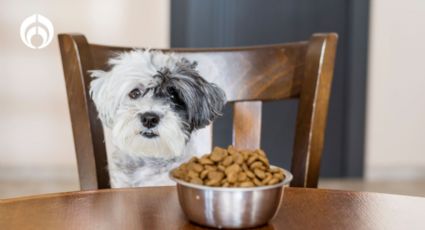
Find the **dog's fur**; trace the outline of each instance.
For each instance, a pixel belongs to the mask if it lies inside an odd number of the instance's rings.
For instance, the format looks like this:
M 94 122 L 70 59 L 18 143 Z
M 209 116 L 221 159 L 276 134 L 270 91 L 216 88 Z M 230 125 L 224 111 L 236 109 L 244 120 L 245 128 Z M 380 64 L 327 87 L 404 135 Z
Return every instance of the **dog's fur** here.
M 94 78 L 91 83 L 90 93 L 98 111 L 99 117 L 105 126 L 112 130 L 112 141 L 117 150 L 112 154 L 108 165 L 112 187 L 134 187 L 172 184 L 168 177 L 169 170 L 177 166 L 192 156 L 195 151 L 190 140 L 193 132 L 206 126 L 220 114 L 226 100 L 224 92 L 216 85 L 208 82 L 202 78 L 196 69 L 197 63 L 180 57 L 176 54 L 147 50 L 133 50 L 133 51 L 121 53 L 108 61 L 111 67 L 109 71 L 94 70 L 90 72 Z

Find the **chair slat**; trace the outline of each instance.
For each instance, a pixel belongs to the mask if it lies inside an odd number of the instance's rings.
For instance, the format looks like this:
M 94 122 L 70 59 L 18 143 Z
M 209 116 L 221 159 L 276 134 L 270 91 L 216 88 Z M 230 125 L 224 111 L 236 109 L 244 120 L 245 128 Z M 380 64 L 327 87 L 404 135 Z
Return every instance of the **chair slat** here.
M 298 187 L 317 187 L 320 170 L 320 163 L 323 147 L 326 122 L 331 85 L 333 74 L 337 36 L 334 34 L 326 35 L 315 35 L 311 38 L 309 47 L 306 56 L 305 76 L 299 104 L 293 153 L 291 170 L 294 176 L 291 186 Z
M 247 101 L 245 102 L 238 102 L 234 103 L 233 129 L 233 145 L 238 148 L 247 149 L 255 149 L 260 147 L 261 127 L 262 101 Z
M 303 74 L 304 60 L 307 43 L 303 42 L 284 44 L 270 46 L 251 48 L 223 49 L 176 49 L 162 50 L 165 52 L 175 52 L 177 55 L 198 63 L 197 69 L 202 77 L 211 82 L 213 82 L 223 89 L 229 102 L 250 100 L 261 101 L 279 100 L 297 97 L 299 96 Z M 107 68 L 107 60 L 115 54 L 119 52 L 132 50 L 128 48 L 113 48 L 96 45 L 91 45 L 91 51 L 93 58 L 93 69 L 103 69 Z
M 79 177 L 81 190 L 88 190 L 102 188 L 109 188 L 109 174 L 106 168 L 107 162 L 106 147 L 104 143 L 104 139 L 102 125 L 100 121 L 97 117 L 97 112 L 93 102 L 89 96 L 89 88 L 90 78 L 87 71 L 92 64 L 92 59 L 87 41 L 84 36 L 76 34 L 63 34 L 58 37 L 59 39 L 67 91 L 73 131 L 74 140 L 78 165 Z

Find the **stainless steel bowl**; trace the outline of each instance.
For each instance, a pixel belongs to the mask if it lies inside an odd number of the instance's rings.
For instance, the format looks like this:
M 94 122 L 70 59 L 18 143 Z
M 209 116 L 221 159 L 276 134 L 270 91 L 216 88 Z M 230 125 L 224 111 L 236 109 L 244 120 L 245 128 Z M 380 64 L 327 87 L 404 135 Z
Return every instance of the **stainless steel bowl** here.
M 218 228 L 251 228 L 266 224 L 269 221 L 276 215 L 280 207 L 285 187 L 289 184 L 292 179 L 292 174 L 286 170 L 282 169 L 285 175 L 285 179 L 278 184 L 267 186 L 244 188 L 234 188 L 212 187 L 193 184 L 175 178 L 170 174 L 170 178 L 177 183 L 178 198 L 181 206 L 188 219 L 201 225 Z

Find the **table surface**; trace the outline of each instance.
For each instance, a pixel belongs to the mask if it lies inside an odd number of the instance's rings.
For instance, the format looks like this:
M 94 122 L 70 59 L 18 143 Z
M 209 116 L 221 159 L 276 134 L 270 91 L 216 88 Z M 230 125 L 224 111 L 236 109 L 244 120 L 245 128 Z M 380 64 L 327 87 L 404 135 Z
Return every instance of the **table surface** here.
M 204 229 L 201 227 L 190 223 L 185 217 L 178 203 L 177 195 L 175 187 L 153 187 L 149 188 L 118 189 L 52 194 L 20 198 L 0 200 L 0 229 L 150 229 Z M 425 229 L 425 198 L 385 194 L 318 189 L 290 188 L 285 188 L 283 202 L 277 217 L 268 224 L 259 229 Z

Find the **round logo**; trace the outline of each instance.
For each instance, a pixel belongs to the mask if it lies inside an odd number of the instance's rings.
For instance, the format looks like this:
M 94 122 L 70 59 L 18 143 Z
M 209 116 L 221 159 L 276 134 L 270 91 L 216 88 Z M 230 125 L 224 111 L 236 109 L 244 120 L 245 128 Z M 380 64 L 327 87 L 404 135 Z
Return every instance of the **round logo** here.
M 35 14 L 28 17 L 22 22 L 20 29 L 20 33 L 21 39 L 26 46 L 33 49 L 41 49 L 45 47 L 50 44 L 53 38 L 54 32 L 53 25 L 49 19 L 39 14 Z M 33 44 L 32 40 L 36 36 L 42 39 L 40 44 Z

